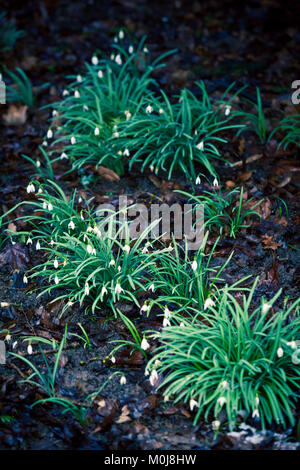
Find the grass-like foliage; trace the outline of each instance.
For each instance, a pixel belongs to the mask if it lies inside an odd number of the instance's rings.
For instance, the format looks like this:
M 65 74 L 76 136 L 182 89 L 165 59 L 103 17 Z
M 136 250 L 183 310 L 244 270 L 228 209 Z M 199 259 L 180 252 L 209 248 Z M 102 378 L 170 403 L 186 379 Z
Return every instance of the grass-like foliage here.
M 278 147 L 282 146 L 285 150 L 289 144 L 294 144 L 300 147 L 300 114 L 293 114 L 295 115 L 286 116 L 272 132 L 269 138 L 269 140 L 275 135 L 273 134 L 278 134 L 282 137 Z
M 223 408 L 226 412 L 230 430 L 235 427 L 239 410 L 245 410 L 246 416 L 260 419 L 263 428 L 274 421 L 284 426 L 295 423 L 294 411 L 298 395 L 300 376 L 299 366 L 291 359 L 300 338 L 299 300 L 288 306 L 286 300 L 282 309 L 273 314 L 272 307 L 282 292 L 280 291 L 268 302 L 262 301 L 259 307 L 251 309 L 251 304 L 257 283 L 256 281 L 248 295 L 241 304 L 225 289 L 216 307 L 211 305 L 209 311 L 190 309 L 190 316 L 173 314 L 171 318 L 172 325 L 164 328 L 158 336 L 160 344 L 156 355 L 149 363 L 147 368 L 166 375 L 163 382 L 165 396 L 177 403 L 180 399 L 190 404 L 191 409 L 196 408 L 194 423 L 198 421 L 203 412 L 205 419 L 215 416 L 215 427 L 220 427 L 219 414 Z
M 203 191 L 203 194 L 199 195 L 192 195 L 186 192 L 177 190 L 177 192 L 189 197 L 191 202 L 203 205 L 204 211 L 204 226 L 210 230 L 215 229 L 221 234 L 227 234 L 231 237 L 235 238 L 236 234 L 243 228 L 249 227 L 250 226 L 245 224 L 246 219 L 255 216 L 262 217 L 257 211 L 253 210 L 261 204 L 262 200 L 255 203 L 252 202 L 254 198 L 251 198 L 245 202 L 243 200 L 243 188 L 236 188 L 231 191 L 226 192 L 222 192 L 220 186 L 212 191 Z
M 16 73 L 14 73 L 5 68 L 6 73 L 12 81 L 12 85 L 7 85 L 6 92 L 7 100 L 11 102 L 20 102 L 30 107 L 34 107 L 35 98 L 33 94 L 32 87 L 29 79 L 25 72 L 21 68 L 16 68 Z
M 235 114 L 245 122 L 245 128 L 238 131 L 238 135 L 245 130 L 253 132 L 258 136 L 261 143 L 265 143 L 267 139 L 267 134 L 266 121 L 262 103 L 259 87 L 256 88 L 257 98 L 257 102 L 253 103 L 249 100 L 248 100 L 255 108 L 255 112 L 253 113 L 240 110 L 240 111 Z
M 25 33 L 21 30 L 17 30 L 15 26 L 12 21 L 8 20 L 5 11 L 0 14 L 0 52 L 10 51 L 14 47 L 15 43 L 19 38 L 23 37 Z

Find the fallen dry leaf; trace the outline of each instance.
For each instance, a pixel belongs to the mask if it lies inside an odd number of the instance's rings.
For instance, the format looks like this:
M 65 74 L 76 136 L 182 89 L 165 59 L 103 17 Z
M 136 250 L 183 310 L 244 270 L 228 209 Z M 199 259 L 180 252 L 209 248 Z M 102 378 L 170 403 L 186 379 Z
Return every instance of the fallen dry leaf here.
M 27 264 L 29 261 L 28 252 L 26 247 L 23 243 L 17 242 L 13 244 L 9 243 L 8 242 L 5 246 L 4 250 L 0 254 L 0 264 L 8 264 L 15 270 L 23 270 L 27 268 Z
M 103 177 L 103 179 L 107 180 L 108 181 L 119 181 L 120 179 L 120 178 L 114 171 L 109 169 L 101 165 L 97 167 L 97 171 L 99 175 Z
M 6 114 L 3 115 L 3 120 L 5 125 L 10 126 L 15 126 L 22 125 L 26 122 L 28 106 L 25 105 L 23 106 L 18 107 L 14 105 L 10 105 Z
M 117 424 L 125 423 L 126 422 L 131 421 L 131 417 L 129 416 L 130 412 L 127 405 L 124 405 L 121 410 L 121 414 L 117 420 L 116 421 Z
M 275 250 L 279 247 L 282 246 L 282 243 L 278 242 L 272 238 L 274 236 L 265 234 L 262 238 L 263 249 L 270 249 Z

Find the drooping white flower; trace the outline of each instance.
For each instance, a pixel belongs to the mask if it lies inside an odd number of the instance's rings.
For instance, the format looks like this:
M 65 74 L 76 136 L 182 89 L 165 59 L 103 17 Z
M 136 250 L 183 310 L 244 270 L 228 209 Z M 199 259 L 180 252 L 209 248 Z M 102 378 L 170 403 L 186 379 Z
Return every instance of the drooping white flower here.
M 146 114 L 147 113 L 151 114 L 153 110 L 153 107 L 150 105 L 149 104 L 146 108 L 145 112 L 146 110 Z
M 34 193 L 35 191 L 35 187 L 33 183 L 30 183 L 27 187 L 27 193 Z
M 141 343 L 141 348 L 144 350 L 146 350 L 150 348 L 150 344 L 148 342 L 145 337 L 144 337 Z
M 255 404 L 258 406 L 260 402 L 260 400 L 258 396 L 256 396 L 255 399 Z
M 39 168 L 40 168 L 41 165 L 40 160 L 37 160 L 36 163 L 36 167 Z
M 121 266 L 119 265 L 117 269 L 118 269 L 118 272 L 121 272 Z
M 293 349 L 297 349 L 297 345 L 296 341 L 292 341 L 285 343 Z
M 128 156 L 129 158 L 130 154 L 130 153 L 128 149 L 125 149 L 123 153 L 124 156 Z
M 77 79 L 76 77 L 78 83 L 81 83 L 82 81 L 82 76 L 81 75 L 77 75 Z
M 29 236 L 26 242 L 26 245 L 31 244 L 32 244 L 32 240 Z
M 47 138 L 50 139 L 53 137 L 53 132 L 50 128 L 47 133 Z
M 156 370 L 154 369 L 153 369 L 150 376 L 149 380 L 151 385 L 154 386 L 155 383 L 158 379 L 158 375 Z
M 53 206 L 51 202 L 49 202 L 48 205 L 48 210 L 51 211 L 53 210 Z
M 98 136 L 100 133 L 100 131 L 98 127 L 96 127 L 94 131 L 95 136 Z
M 193 271 L 196 271 L 198 266 L 197 263 L 197 262 L 198 261 L 194 260 L 191 265 Z
M 88 225 L 86 232 L 89 233 L 89 232 L 93 232 L 93 227 L 92 229 L 91 225 Z
M 171 326 L 171 324 L 168 318 L 164 317 L 163 322 L 163 327 L 167 327 Z
M 129 110 L 125 110 L 124 113 L 126 116 L 126 120 L 128 121 L 131 117 L 132 116 Z
M 125 244 L 123 248 L 124 251 L 128 254 L 129 254 L 131 248 L 130 247 L 128 244 Z
M 55 242 L 54 241 L 52 238 L 50 241 L 50 245 L 53 247 Z
M 119 38 L 115 37 L 113 39 L 115 43 L 118 43 L 118 39 Z
M 182 328 L 186 327 L 185 326 L 185 325 L 182 321 L 179 326 Z
M 150 291 L 154 292 L 155 288 L 154 284 L 151 284 L 149 288 L 147 289 Z
M 204 149 L 204 143 L 202 140 L 201 142 L 196 145 L 198 146 L 196 146 L 198 150 L 203 151 Z
M 70 306 L 68 307 L 73 306 L 74 303 L 70 298 L 67 305 Z
M 199 407 L 199 406 L 198 402 L 193 399 L 191 399 L 189 403 L 190 407 L 190 409 L 192 412 L 195 407 Z
M 64 96 L 68 96 L 69 95 L 69 91 L 65 89 L 65 91 L 64 89 L 62 95 Z
M 260 417 L 259 410 L 257 409 L 255 409 L 252 414 L 252 418 L 257 418 L 255 417 L 259 418 Z
M 115 62 L 119 65 L 123 64 L 122 63 L 122 60 L 120 54 L 117 54 L 115 58 Z
M 36 250 L 40 250 L 41 248 L 40 242 L 38 241 L 37 240 L 36 246 Z
M 92 64 L 94 65 L 98 65 L 98 61 L 99 63 L 98 58 L 97 56 L 93 56 L 91 60 Z
M 120 380 L 120 384 L 122 385 L 125 385 L 127 381 L 125 376 L 123 374 Z
M 169 309 L 167 308 L 169 307 L 165 307 L 164 312 L 164 317 L 168 319 L 169 318 L 171 318 L 171 313 Z
M 114 266 L 115 264 L 115 260 L 113 259 L 109 262 L 109 266 L 108 264 L 109 268 L 110 266 Z
M 113 364 L 117 361 L 116 360 L 114 356 L 113 355 L 110 359 Z
M 113 61 L 115 57 L 116 56 L 112 53 L 110 56 L 110 59 Z
M 196 180 L 195 184 L 196 182 L 196 185 L 200 185 L 201 184 L 201 180 L 200 176 L 197 176 Z
M 216 187 L 218 187 L 219 186 L 217 178 L 215 178 L 213 182 L 213 186 Z
M 115 293 L 119 294 L 123 292 L 124 292 L 124 291 L 120 284 L 119 283 L 118 281 L 115 287 Z
M 102 70 L 99 70 L 98 72 L 98 76 L 101 80 L 103 78 L 103 74 Z
M 85 295 L 87 295 L 88 297 L 89 293 L 89 287 L 88 283 L 85 283 Z
M 142 250 L 142 254 L 144 254 L 148 253 L 148 248 L 145 246 Z
M 58 114 L 57 110 L 53 110 L 52 112 L 52 116 L 54 117 L 58 116 Z
M 27 351 L 29 355 L 31 355 L 33 351 L 31 344 L 29 344 L 27 348 Z
M 87 105 L 85 103 L 83 106 L 83 110 L 86 111 L 90 110 L 89 109 Z
M 103 299 L 103 296 L 108 293 L 108 292 L 105 286 L 103 285 L 102 289 L 101 290 L 101 299 Z
M 12 345 L 12 349 L 15 349 L 18 343 L 18 341 L 14 341 L 14 343 Z
M 271 307 L 271 305 L 265 302 L 264 304 L 263 302 L 262 309 L 263 314 L 266 314 L 269 310 Z
M 8 334 L 5 336 L 5 340 L 8 344 L 11 340 L 11 337 L 10 333 L 6 333 Z
M 141 310 L 140 308 L 141 312 L 148 312 L 150 309 L 150 305 L 146 304 L 147 303 L 144 303 L 141 308 Z
M 212 422 L 212 427 L 214 430 L 218 430 L 221 424 L 222 423 L 218 420 L 216 420 Z
M 80 99 L 80 94 L 78 90 L 75 90 L 74 95 L 74 97 L 78 99 L 79 97 Z
M 68 229 L 69 228 L 73 230 L 75 229 L 75 225 L 73 221 L 71 220 L 68 225 Z
M 68 157 L 66 153 L 64 152 L 63 152 L 60 157 L 61 160 L 66 159 L 68 159 Z
M 43 209 L 46 209 L 47 208 L 47 204 L 45 200 L 43 203 Z
M 55 258 L 54 263 L 54 268 L 57 269 L 59 265 L 57 258 Z
M 164 397 L 164 402 L 168 402 L 169 401 L 169 397 L 170 396 L 166 395 Z
M 165 113 L 164 112 L 164 111 L 161 107 L 159 110 L 159 114 Z
M 219 397 L 217 401 L 221 406 L 222 407 L 227 401 L 225 397 L 224 396 L 220 396 L 222 397 Z
M 129 54 L 132 54 L 134 51 L 134 49 L 132 45 L 130 45 L 128 49 Z
M 226 105 L 225 108 L 225 116 L 228 116 L 230 114 L 231 110 L 231 106 L 230 105 Z
M 211 307 L 215 306 L 215 302 L 210 298 L 208 297 L 205 302 L 204 305 L 204 310 L 205 310 Z
M 76 144 L 76 140 L 75 136 L 72 136 L 71 139 L 71 144 L 74 145 Z
M 88 244 L 87 247 L 87 252 L 90 254 L 92 254 L 93 249 L 92 245 Z
M 229 389 L 229 385 L 227 381 L 225 380 L 221 382 L 221 386 L 224 387 L 222 388 L 228 390 Z
M 118 132 L 114 132 L 113 135 L 113 137 L 118 138 L 119 137 L 119 133 Z
M 279 347 L 277 350 L 277 356 L 280 358 L 283 356 L 284 352 L 282 347 Z
M 59 279 L 57 275 L 56 275 L 54 279 L 54 281 L 56 285 L 59 284 Z
M 144 52 L 147 53 L 149 52 L 149 49 L 145 46 L 143 49 Z
M 119 39 L 124 39 L 124 34 L 123 30 L 120 30 L 119 33 L 118 37 L 119 35 Z

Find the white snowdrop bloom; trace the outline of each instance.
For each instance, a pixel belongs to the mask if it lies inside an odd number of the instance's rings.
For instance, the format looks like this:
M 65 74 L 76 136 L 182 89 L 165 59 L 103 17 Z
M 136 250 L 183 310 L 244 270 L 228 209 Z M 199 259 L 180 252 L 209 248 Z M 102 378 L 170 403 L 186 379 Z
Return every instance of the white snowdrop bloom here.
M 118 138 L 119 137 L 119 133 L 118 132 L 114 132 L 113 135 L 113 137 Z
M 169 401 L 169 397 L 170 396 L 166 395 L 164 397 L 164 402 L 168 402 Z
M 41 186 L 38 190 L 38 194 L 42 194 L 42 191 L 43 193 Z
M 179 326 L 182 328 L 186 327 L 185 326 L 185 325 L 182 321 Z
M 64 152 L 63 152 L 60 157 L 61 160 L 66 159 L 68 159 L 68 157 L 66 153 Z
M 53 210 L 53 206 L 51 202 L 49 202 L 48 205 L 48 210 L 51 211 Z
M 296 341 L 292 341 L 285 343 L 293 349 L 297 349 L 297 345 Z
M 102 70 L 99 70 L 98 72 L 98 76 L 101 80 L 103 78 L 103 74 Z
M 58 262 L 57 258 L 55 258 L 54 263 L 54 268 L 57 269 L 59 265 Z
M 121 272 L 121 266 L 118 266 L 118 272 Z
M 67 264 L 67 260 L 65 259 L 64 258 L 63 266 L 65 267 Z
M 150 305 L 149 305 L 145 303 L 144 303 L 141 308 L 141 312 L 148 312 L 150 309 Z
M 33 351 L 31 344 L 29 344 L 27 348 L 27 351 L 29 355 L 31 355 Z
M 256 396 L 255 399 L 255 404 L 258 406 L 260 402 L 260 400 L 258 396 Z
M 118 127 L 116 124 L 113 126 L 113 130 L 116 131 Z
M 150 291 L 154 292 L 155 288 L 154 284 L 151 284 L 149 288 L 147 289 Z
M 69 91 L 65 89 L 65 91 L 64 89 L 62 95 L 64 96 L 68 96 L 69 95 Z
M 93 248 L 89 243 L 87 246 L 87 252 L 90 254 L 92 254 Z
M 54 241 L 55 240 L 51 239 L 50 244 L 52 246 L 54 246 Z
M 89 109 L 87 105 L 85 103 L 83 106 L 83 110 L 86 111 L 90 110 Z
M 40 250 L 41 248 L 40 242 L 38 241 L 37 240 L 36 246 L 36 250 Z
M 262 308 L 263 315 L 264 314 L 266 314 L 269 310 L 271 307 L 272 306 L 267 303 L 263 303 Z
M 215 306 L 215 302 L 210 298 L 208 297 L 205 302 L 204 305 L 204 310 L 205 310 L 211 307 Z
M 119 33 L 119 39 L 124 39 L 124 34 L 123 30 L 120 30 Z
M 11 340 L 11 336 L 9 332 L 5 337 L 5 340 L 8 344 Z
M 146 110 L 146 114 L 147 113 L 151 114 L 153 110 L 153 107 L 150 105 L 149 104 L 146 108 L 145 112 Z
M 164 317 L 163 322 L 163 327 L 167 327 L 171 326 L 171 324 L 168 318 Z
M 109 266 L 108 264 L 109 268 L 110 266 L 114 266 L 115 264 L 115 260 L 113 259 L 109 262 Z
M 169 318 L 171 317 L 171 313 L 169 309 L 167 308 L 169 307 L 165 307 L 164 312 L 164 314 L 165 318 Z
M 123 385 L 125 385 L 127 381 L 126 382 L 126 378 L 123 374 L 120 380 L 120 384 Z
M 32 240 L 29 236 L 26 243 L 26 245 L 31 244 L 32 244 Z
M 96 127 L 94 131 L 95 136 L 98 136 L 100 133 L 100 131 L 98 127 Z
M 229 389 L 229 385 L 227 381 L 225 380 L 221 382 L 221 386 L 224 387 L 222 388 L 228 390 Z
M 159 114 L 165 113 L 164 112 L 164 111 L 161 107 L 159 110 Z
M 24 273 L 23 279 L 23 283 L 26 284 L 28 283 L 28 279 L 26 275 Z
M 115 37 L 113 39 L 115 43 L 118 43 L 118 39 L 119 38 Z
M 37 160 L 36 163 L 37 168 L 40 168 L 41 165 L 40 160 Z
M 76 144 L 76 140 L 75 136 L 72 136 L 71 139 L 71 143 L 72 145 Z
M 255 417 L 259 418 L 260 417 L 259 410 L 257 409 L 255 409 L 252 414 L 252 418 L 257 418 Z
M 47 141 L 43 141 L 42 144 L 42 146 L 46 146 L 45 147 L 48 145 Z
M 75 229 L 75 225 L 73 221 L 71 220 L 68 225 L 68 229 L 69 228 L 73 230 Z
M 217 402 L 222 406 L 226 403 L 227 400 L 226 399 L 224 396 L 222 396 L 218 398 Z
M 218 430 L 220 428 L 221 422 L 218 420 L 216 420 L 212 422 L 212 427 L 214 430 Z
M 128 149 L 125 149 L 123 153 L 124 156 L 128 156 L 129 158 L 130 154 L 130 153 Z
M 149 52 L 149 49 L 145 46 L 143 49 L 144 52 L 147 53 Z
M 53 132 L 50 128 L 47 133 L 47 138 L 50 139 L 53 137 Z
M 125 251 L 128 255 L 130 251 L 130 246 L 127 244 L 125 244 L 123 248 L 124 252 Z
M 101 299 L 102 299 L 104 295 L 108 293 L 108 292 L 105 286 L 103 285 L 101 292 Z
M 231 106 L 230 105 L 226 105 L 225 108 L 225 116 L 228 116 L 230 114 L 231 110 Z
M 122 60 L 120 54 L 117 54 L 116 58 L 115 56 L 115 62 L 119 65 L 123 64 L 122 63 Z
M 75 90 L 74 95 L 74 97 L 78 99 L 79 97 L 80 99 L 80 94 L 78 90 Z
M 144 254 L 148 253 L 148 248 L 146 246 L 142 249 L 142 253 Z
M 68 304 L 69 308 L 71 306 L 73 306 L 74 302 L 70 300 L 69 299 Z
M 126 118 L 127 122 L 132 116 L 130 112 L 131 111 L 125 111 Z
M 284 352 L 282 347 L 279 347 L 277 350 L 277 356 L 280 358 L 283 356 Z
M 204 147 L 204 144 L 202 140 L 201 142 L 196 145 L 198 146 L 196 146 L 198 150 L 203 151 Z
M 98 228 L 96 224 L 93 228 L 93 232 L 95 235 L 100 234 L 101 234 L 101 233 Z
M 54 117 L 58 116 L 58 114 L 57 110 L 53 110 L 52 112 L 52 116 Z
M 94 65 L 98 65 L 98 61 L 99 63 L 98 58 L 97 56 L 93 56 L 91 60 L 92 64 Z
M 152 164 L 150 167 L 150 171 L 153 172 L 154 170 L 154 166 Z
M 35 192 L 35 188 L 33 184 L 34 183 L 30 183 L 27 187 L 27 193 L 30 194 L 28 193 L 33 193 Z
M 112 61 L 115 59 L 115 55 L 113 54 L 112 55 L 111 53 L 110 58 Z
M 122 150 L 118 151 L 118 155 L 122 156 L 120 155 L 122 155 L 122 151 L 120 151 Z
M 89 295 L 89 286 L 87 282 L 85 285 L 85 295 Z
M 149 371 L 150 370 L 146 369 L 144 374 L 146 377 L 149 376 Z
M 86 231 L 88 232 L 86 233 L 93 232 L 93 227 L 92 229 L 91 225 L 88 226 Z
M 134 51 L 134 49 L 132 45 L 130 45 L 128 49 L 129 54 L 132 54 Z
M 18 343 L 18 341 L 15 341 L 12 345 L 12 349 L 15 349 Z
M 116 360 L 114 356 L 113 355 L 110 359 L 113 364 L 117 361 Z
M 77 75 L 77 82 L 80 83 L 82 82 L 82 76 L 81 75 Z
M 43 203 L 43 209 L 46 209 L 47 208 L 47 204 L 45 200 Z
M 97 249 L 93 248 L 92 253 L 92 255 L 96 256 L 96 250 Z
M 196 181 L 196 185 L 197 185 L 201 184 L 201 180 L 200 176 L 197 176 Z
M 193 399 L 191 399 L 189 403 L 190 407 L 190 409 L 192 412 L 195 407 L 199 407 L 199 406 L 198 402 Z
M 141 343 L 141 348 L 144 350 L 146 350 L 150 348 L 150 345 L 146 339 L 147 338 L 143 338 L 143 339 Z
M 158 379 L 158 375 L 156 370 L 154 368 L 151 373 L 150 378 L 149 380 L 151 385 L 153 386 Z
M 59 284 L 59 279 L 57 275 L 56 275 L 54 279 L 54 281 L 56 285 Z
M 197 269 L 197 265 L 198 267 L 197 263 L 197 262 L 198 261 L 194 260 L 191 265 L 193 271 L 196 271 Z
M 118 281 L 115 287 L 115 293 L 119 294 L 123 292 L 124 292 L 124 291 L 120 284 L 119 283 Z
M 213 186 L 216 187 L 218 187 L 219 186 L 217 178 L 215 178 L 213 182 Z

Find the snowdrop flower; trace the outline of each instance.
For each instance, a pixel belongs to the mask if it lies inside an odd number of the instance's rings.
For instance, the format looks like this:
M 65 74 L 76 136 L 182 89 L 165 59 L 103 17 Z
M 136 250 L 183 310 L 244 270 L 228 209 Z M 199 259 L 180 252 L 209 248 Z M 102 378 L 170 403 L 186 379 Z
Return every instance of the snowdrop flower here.
M 27 187 L 27 192 L 28 194 L 32 192 L 33 194 L 35 191 L 35 185 L 34 187 L 33 183 L 30 183 Z
M 283 356 L 284 352 L 282 348 L 283 347 L 279 347 L 277 350 L 277 356 L 280 358 Z
M 91 60 L 92 64 L 94 65 L 98 65 L 98 61 L 99 63 L 97 56 L 93 56 Z
M 121 266 L 118 266 L 118 272 L 121 272 Z
M 68 304 L 69 308 L 71 306 L 73 306 L 74 302 L 69 299 Z
M 134 50 L 134 49 L 132 45 L 130 45 L 128 49 L 129 54 L 132 54 Z
M 42 144 L 42 146 L 46 146 L 45 147 L 48 145 L 47 141 L 43 141 Z
M 55 257 L 54 264 L 54 268 L 57 269 L 59 264 L 58 263 L 57 257 L 56 259 Z
M 37 241 L 36 246 L 36 250 L 40 250 L 41 246 L 39 241 Z
M 15 341 L 12 345 L 12 349 L 15 349 L 18 343 L 18 341 Z
M 50 244 L 53 248 L 54 245 L 54 241 L 55 240 L 51 239 Z
M 87 252 L 90 254 L 92 254 L 93 248 L 89 243 L 87 246 Z
M 125 244 L 123 248 L 124 252 L 125 251 L 128 255 L 130 251 L 130 246 L 127 244 Z
M 145 46 L 143 49 L 144 52 L 147 53 L 149 52 L 149 49 Z
M 110 57 L 111 60 L 113 61 L 115 57 L 114 54 L 111 54 Z
M 256 396 L 255 399 L 255 404 L 258 406 L 260 402 L 260 400 L 258 396 Z
M 142 254 L 148 253 L 148 248 L 145 246 L 142 250 Z
M 63 152 L 60 157 L 61 160 L 66 159 L 68 159 L 68 157 L 66 153 L 64 152 Z
M 47 208 L 47 204 L 45 200 L 43 203 L 43 209 L 46 209 Z
M 83 106 L 83 110 L 86 111 L 89 109 L 87 105 L 85 103 Z
M 103 285 L 101 292 L 101 300 L 102 300 L 104 295 L 108 293 L 108 292 L 105 286 Z
M 218 187 L 219 186 L 217 178 L 215 178 L 213 182 L 213 186 L 216 187 Z
M 31 244 L 32 244 L 32 240 L 29 236 L 26 243 L 26 245 Z
M 119 38 L 115 37 L 113 39 L 115 43 L 118 43 L 118 39 Z
M 146 113 L 147 113 L 151 114 L 153 110 L 153 107 L 150 105 L 149 104 L 146 108 Z
M 71 139 L 71 144 L 74 145 L 76 144 L 76 140 L 75 136 L 72 136 Z
M 53 210 L 53 206 L 51 202 L 49 202 L 48 205 L 48 210 L 51 211 Z
M 263 315 L 264 314 L 266 314 L 269 310 L 271 307 L 272 306 L 267 303 L 263 303 L 262 308 Z
M 109 268 L 110 266 L 114 266 L 115 264 L 115 260 L 113 259 L 109 262 L 109 266 L 108 264 Z
M 151 385 L 153 386 L 157 380 L 158 379 L 158 375 L 156 370 L 154 368 L 151 373 L 150 378 L 149 380 Z
M 221 424 L 219 420 L 216 420 L 212 422 L 212 427 L 214 430 L 218 430 Z
M 285 343 L 293 349 L 297 349 L 297 345 L 296 341 L 292 341 Z
M 89 233 L 89 232 L 93 232 L 93 229 L 90 224 L 87 228 L 86 232 Z
M 141 308 L 141 312 L 148 312 L 150 309 L 150 305 L 149 305 L 145 303 L 144 303 L 142 307 Z
M 147 289 L 150 291 L 154 292 L 155 288 L 154 284 L 151 284 L 149 288 Z
M 41 186 L 38 190 L 38 194 L 42 194 L 42 191 L 43 193 Z
M 125 110 L 124 113 L 126 117 L 127 122 L 131 117 L 132 116 L 129 110 Z
M 149 376 L 149 371 L 150 370 L 146 369 L 144 374 L 146 377 Z
M 40 168 L 41 165 L 40 160 L 37 160 L 36 163 L 37 168 Z
M 96 256 L 96 250 L 94 247 L 92 250 L 92 255 Z
M 82 78 L 81 75 L 77 75 L 77 82 L 80 83 L 82 82 Z
M 159 110 L 159 114 L 165 113 L 164 112 L 164 111 L 161 107 Z
M 98 127 L 96 127 L 94 131 L 95 136 L 98 136 L 100 133 L 100 131 Z
M 54 279 L 54 281 L 56 285 L 59 284 L 59 279 L 57 275 L 56 275 Z
M 194 407 L 199 407 L 199 406 L 198 402 L 193 399 L 191 399 L 189 403 L 190 407 L 190 410 L 193 411 Z
M 68 229 L 69 228 L 73 230 L 75 229 L 75 225 L 73 221 L 71 220 L 68 225 Z
M 5 336 L 5 340 L 8 344 L 11 340 L 11 337 L 10 333 L 6 333 L 8 334 Z
M 113 364 L 117 361 L 116 360 L 114 356 L 113 355 L 110 359 Z
M 204 144 L 202 140 L 201 142 L 196 145 L 198 146 L 196 146 L 198 150 L 203 151 L 204 147 Z
M 231 106 L 230 105 L 226 105 L 225 108 L 225 116 L 228 116 L 230 114 L 231 110 Z
M 180 324 L 181 329 L 182 328 L 186 327 L 185 326 L 185 325 L 182 321 Z
M 64 96 L 68 96 L 69 95 L 69 91 L 65 89 L 65 91 L 64 89 L 62 95 Z
M 123 375 L 120 380 L 120 384 L 123 385 L 125 385 L 127 381 L 126 382 L 126 377 Z
M 54 117 L 58 116 L 58 114 L 57 110 L 53 110 L 52 112 L 52 116 Z
M 193 271 L 196 271 L 197 269 L 197 265 L 198 267 L 197 263 L 197 262 L 198 261 L 194 260 L 191 265 Z
M 150 344 L 148 342 L 145 337 L 144 337 L 141 343 L 141 348 L 144 350 L 146 350 L 150 348 Z
M 169 309 L 167 308 L 169 307 L 165 307 L 164 312 L 164 314 L 165 318 L 169 318 L 171 317 L 171 313 Z
M 33 351 L 31 344 L 29 344 L 27 348 L 27 351 L 29 355 L 31 355 Z
M 169 397 L 170 396 L 166 395 L 164 397 L 164 402 L 168 402 L 169 401 Z
M 164 317 L 163 322 L 163 327 L 167 327 L 171 326 L 170 322 L 168 318 Z
M 124 39 L 124 34 L 123 30 L 120 30 L 119 33 L 118 37 L 119 35 L 119 39 Z
M 118 138 L 119 137 L 119 133 L 118 132 L 114 132 L 113 135 L 113 137 Z
M 252 418 L 257 418 L 255 417 L 259 418 L 260 417 L 259 410 L 257 409 L 255 409 L 252 414 Z
M 200 176 L 197 176 L 196 181 L 196 185 L 197 185 L 201 184 L 201 180 Z
M 75 98 L 80 98 L 80 94 L 78 90 L 75 90 L 74 95 Z
M 129 158 L 130 154 L 130 153 L 128 149 L 125 149 L 123 153 L 124 156 L 128 156 Z
M 98 76 L 100 79 L 103 78 L 103 74 L 102 70 L 99 70 L 98 72 Z
M 204 310 L 208 309 L 209 308 L 215 306 L 215 302 L 210 298 L 207 298 L 204 304 Z
M 119 294 L 125 291 L 123 289 L 120 285 L 118 281 L 115 287 L 115 294 L 117 293 Z
M 221 406 L 222 407 L 226 402 L 227 401 L 225 397 L 224 396 L 220 396 L 222 397 L 219 397 L 217 401 Z
M 116 58 L 115 56 L 115 62 L 119 65 L 123 64 L 122 63 L 122 60 L 120 54 L 117 54 Z
M 88 297 L 89 293 L 89 287 L 88 283 L 85 283 L 85 295 L 87 295 Z
M 47 133 L 47 138 L 50 139 L 53 137 L 53 132 L 50 128 Z
M 223 380 L 221 384 L 223 388 L 223 389 L 227 389 L 228 390 L 229 389 L 229 385 L 227 381 L 225 379 L 224 382 Z

